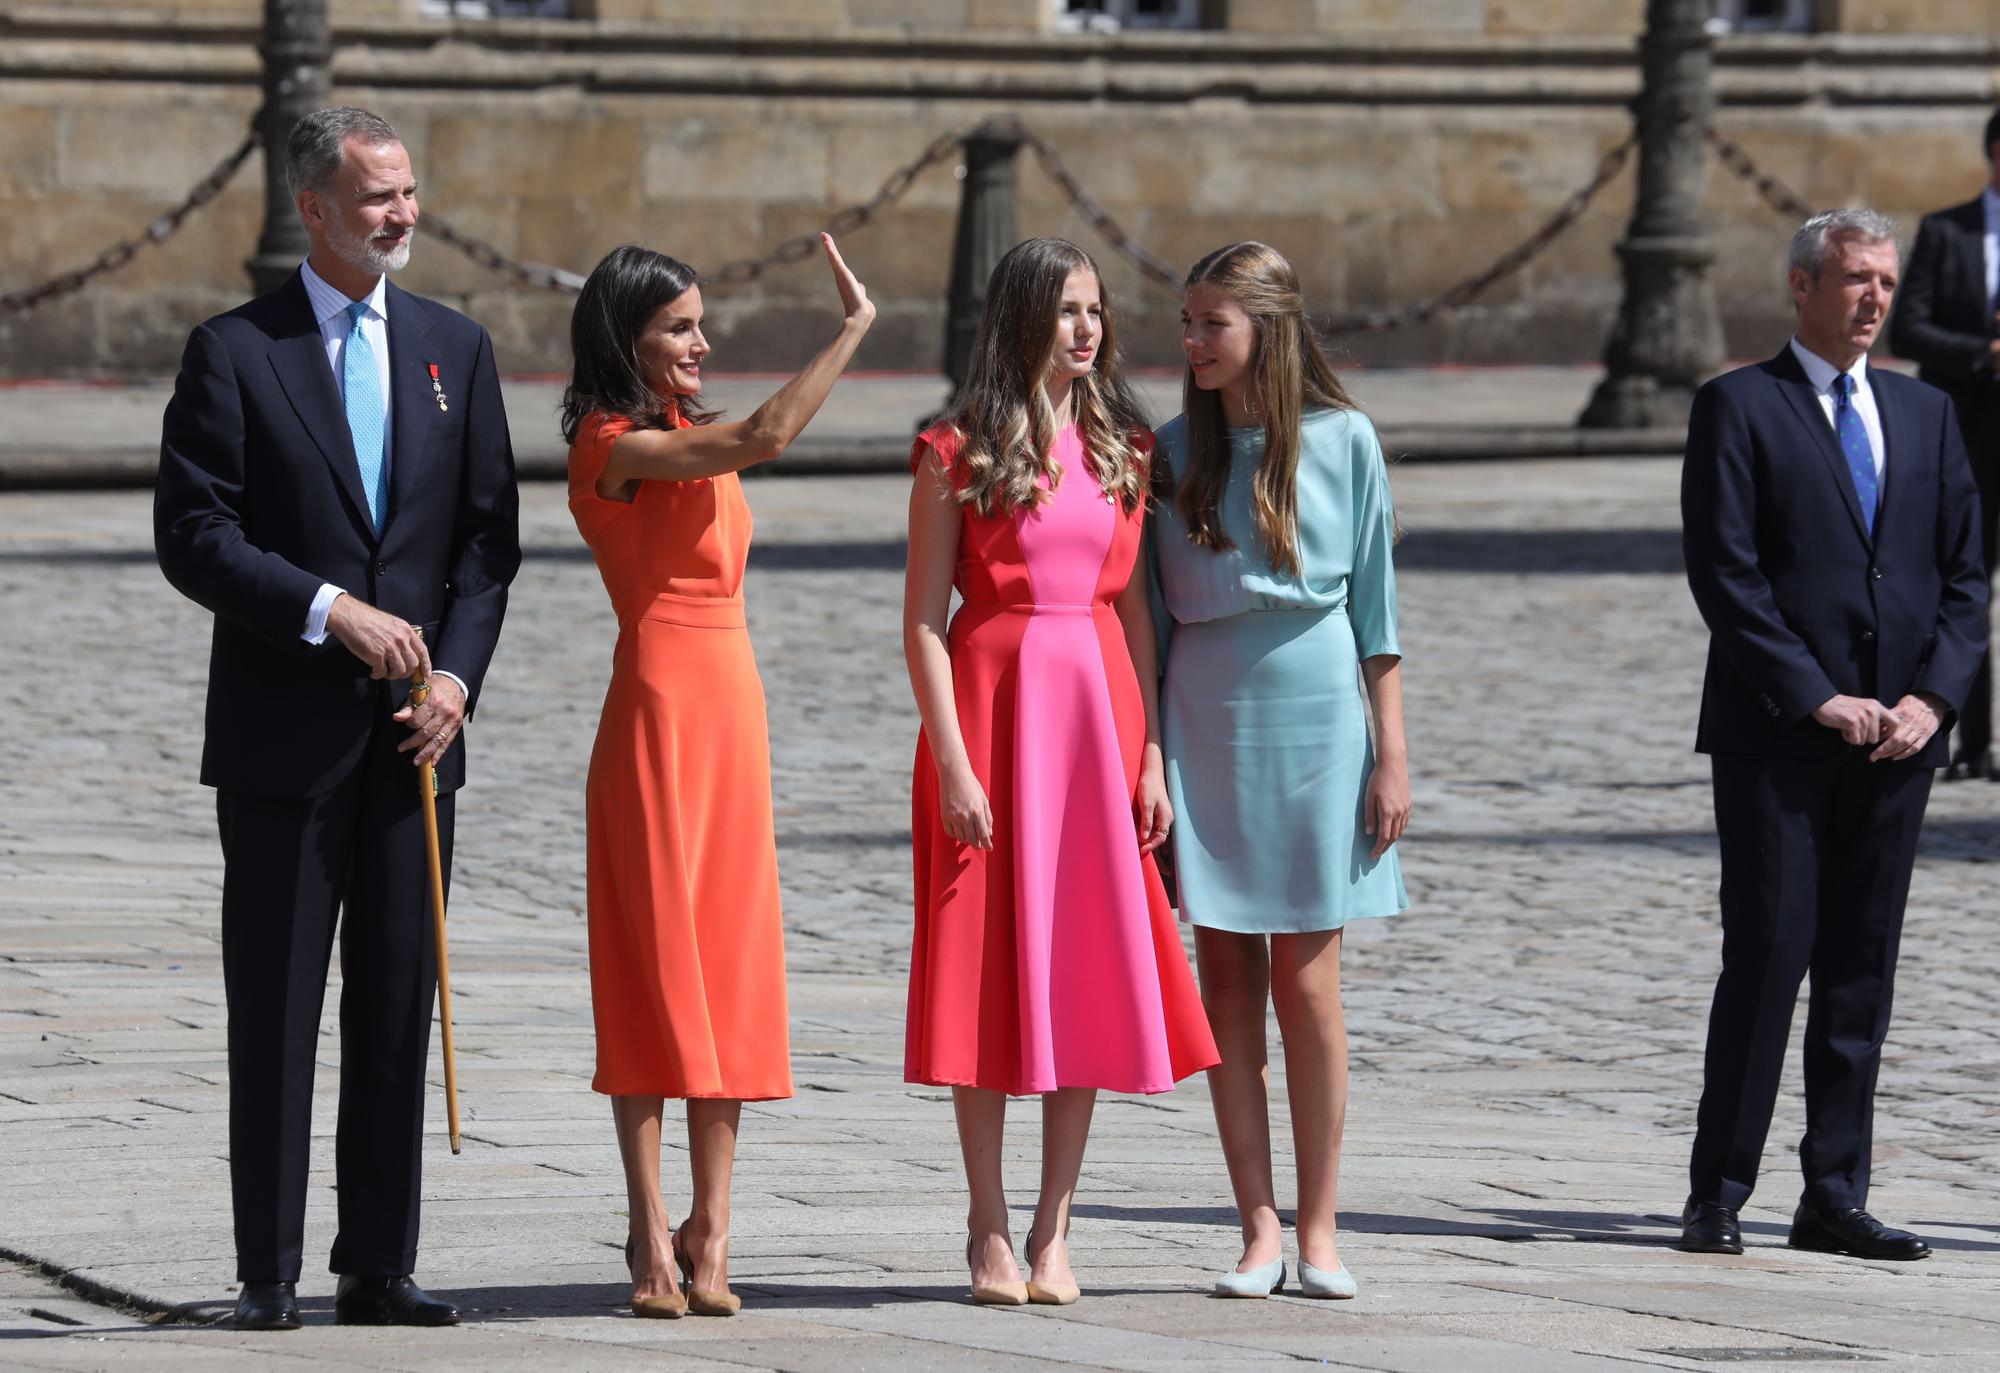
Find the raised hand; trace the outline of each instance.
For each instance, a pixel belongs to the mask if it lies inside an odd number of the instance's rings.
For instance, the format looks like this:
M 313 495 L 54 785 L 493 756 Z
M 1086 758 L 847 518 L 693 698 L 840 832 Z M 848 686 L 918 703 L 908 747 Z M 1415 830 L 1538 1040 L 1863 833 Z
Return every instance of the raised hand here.
M 865 329 L 872 323 L 876 312 L 864 286 L 845 263 L 831 235 L 823 232 L 820 237 L 841 298 L 845 318 Z

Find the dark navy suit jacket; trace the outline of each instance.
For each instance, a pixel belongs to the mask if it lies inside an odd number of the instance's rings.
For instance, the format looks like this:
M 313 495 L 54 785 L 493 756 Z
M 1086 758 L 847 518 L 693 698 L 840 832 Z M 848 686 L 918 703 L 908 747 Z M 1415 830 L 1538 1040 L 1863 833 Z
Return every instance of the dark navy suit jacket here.
M 353 769 L 373 731 L 409 692 L 407 682 L 372 682 L 366 667 L 331 636 L 316 648 L 301 638 L 312 599 L 326 581 L 423 628 L 432 662 L 462 678 L 475 705 L 498 639 L 510 584 L 520 562 L 513 458 L 490 340 L 483 328 L 446 307 L 388 285 L 386 307 L 392 404 L 388 514 L 379 536 L 373 527 L 338 387 L 301 277 L 193 330 L 165 417 L 154 510 L 156 554 L 170 583 L 214 614 L 202 782 L 257 795 L 303 797 L 330 791 Z M 465 776 L 462 734 L 437 765 L 440 789 L 455 789 Z M 440 409 L 430 370 L 435 364 L 448 409 Z
M 1788 346 L 1773 359 L 1716 377 L 1699 390 L 1692 409 L 1682 480 L 1683 545 L 1690 586 L 1711 635 L 1697 741 L 1700 752 L 1826 755 L 1846 747 L 1837 732 L 1812 721 L 1810 713 L 1838 693 L 1894 704 L 1908 693 L 1932 692 L 1958 711 L 1986 649 L 1987 585 L 1981 564 L 1975 487 L 1950 400 L 1933 386 L 1873 367 L 1868 372 L 1882 423 L 1886 457 L 1876 530 L 1870 537 L 1839 443 L 1802 368 Z M 1947 730 L 1941 728 L 1909 765 L 1943 767 Z
M 1989 358 L 1995 327 L 1987 289 L 1984 250 L 1985 217 L 1982 197 L 1923 218 L 1888 324 L 1889 343 L 1895 354 L 1920 363 L 1920 377 L 1950 394 L 1963 420 L 1969 410 L 2000 397 L 1994 387 Z

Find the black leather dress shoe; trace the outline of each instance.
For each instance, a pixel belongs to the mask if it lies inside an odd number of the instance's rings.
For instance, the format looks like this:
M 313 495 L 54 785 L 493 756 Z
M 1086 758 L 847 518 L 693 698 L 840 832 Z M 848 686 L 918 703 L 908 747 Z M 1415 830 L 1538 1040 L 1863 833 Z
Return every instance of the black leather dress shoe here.
M 301 1324 L 294 1283 L 289 1282 L 247 1282 L 242 1285 L 234 1313 L 234 1328 L 248 1330 L 297 1330 Z
M 1795 1214 L 1788 1242 L 1791 1247 L 1818 1252 L 1840 1253 L 1867 1259 L 1909 1261 L 1926 1259 L 1931 1252 L 1927 1244 L 1915 1234 L 1884 1225 L 1862 1208 L 1854 1208 L 1822 1213 L 1802 1202 Z
M 460 1323 L 460 1313 L 454 1305 L 429 1296 L 408 1277 L 368 1277 L 344 1275 L 339 1278 L 334 1306 L 336 1323 L 353 1325 L 450 1326 Z
M 1741 1254 L 1743 1250 L 1737 1213 L 1734 1209 L 1711 1203 L 1690 1200 L 1684 1208 L 1682 1220 L 1683 1232 L 1677 1247 L 1683 1251 L 1698 1253 Z
M 1982 750 L 1974 753 L 1961 753 L 1955 756 L 1943 771 L 1943 781 L 1956 781 L 1977 779 L 2000 780 L 2000 771 L 1996 771 L 1990 751 Z

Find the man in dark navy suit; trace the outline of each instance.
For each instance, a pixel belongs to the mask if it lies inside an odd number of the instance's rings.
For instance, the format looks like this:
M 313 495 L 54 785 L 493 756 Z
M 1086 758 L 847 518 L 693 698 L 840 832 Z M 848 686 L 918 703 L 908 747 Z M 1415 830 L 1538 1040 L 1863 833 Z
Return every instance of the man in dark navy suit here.
M 331 108 L 300 121 L 286 147 L 286 169 L 312 248 L 299 273 L 280 289 L 201 325 L 191 335 L 165 420 L 155 505 L 156 553 L 171 584 L 214 614 L 201 782 L 215 788 L 225 868 L 221 928 L 228 1015 L 230 1158 L 242 1328 L 296 1328 L 317 1035 L 336 920 L 341 948 L 341 1086 L 336 1148 L 339 1232 L 332 1251 L 338 1321 L 371 1324 L 456 1324 L 458 1312 L 414 1285 L 425 1073 L 435 982 L 416 763 L 437 765 L 439 833 L 449 871 L 453 793 L 465 777 L 460 727 L 479 697 L 520 557 L 512 454 L 490 341 L 479 325 L 386 282 L 407 260 L 418 211 L 410 159 L 392 127 L 364 110 Z M 412 674 L 432 682 L 428 703 L 408 706 Z
M 1711 634 L 1696 748 L 1711 755 L 1721 862 L 1722 970 L 1714 993 L 1681 1248 L 1740 1254 L 1738 1211 L 1750 1195 L 1768 1132 L 1799 984 L 1811 973 L 1804 1055 L 1807 1127 L 1799 1149 L 1805 1188 L 1792 1222 L 1791 1246 L 1882 1259 L 1922 1259 L 1930 1252 L 1920 1237 L 1882 1225 L 1868 1213 L 1873 1097 L 1887 1026 L 1902 917 L 1933 770 L 1945 764 L 1945 733 L 1985 653 L 1987 601 L 1971 472 L 1949 398 L 1927 384 L 1867 367 L 1866 354 L 1888 314 L 1900 266 L 1892 223 L 1869 210 L 1837 210 L 1811 218 L 1792 240 L 1788 274 L 1798 333 L 1774 359 L 1714 378 L 1696 394 L 1681 487 L 1685 562 L 1694 597 Z
M 2000 557 L 2000 156 L 2000 113 L 1994 113 L 1985 126 L 1984 149 L 1989 165 L 1990 184 L 1974 200 L 1923 217 L 1889 328 L 1889 344 L 1897 354 L 1920 364 L 1920 377 L 1952 397 L 1978 489 L 1983 560 L 1989 585 Z M 1946 780 L 1981 778 L 2000 781 L 1992 751 L 1992 687 L 1990 658 L 1984 659 L 1962 709 Z

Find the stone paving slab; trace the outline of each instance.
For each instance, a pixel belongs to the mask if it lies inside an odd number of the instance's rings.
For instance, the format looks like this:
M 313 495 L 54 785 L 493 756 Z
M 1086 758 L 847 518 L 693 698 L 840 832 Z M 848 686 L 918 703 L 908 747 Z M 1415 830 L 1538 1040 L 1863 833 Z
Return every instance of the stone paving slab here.
M 0 1151 L 0 1251 L 47 1267 L 0 1266 L 0 1365 L 28 1368 L 626 1368 L 762 1369 L 1341 1368 L 1423 1371 L 1715 1366 L 1685 1351 L 1737 1350 L 1887 1368 L 2000 1369 L 2000 1026 L 1992 1012 L 2000 786 L 1938 787 L 1913 893 L 1878 1117 L 1876 1209 L 1931 1236 L 1937 1257 L 1919 1266 L 1874 1265 L 1784 1249 L 1802 1107 L 1793 1063 L 1738 1260 L 1672 1251 L 1717 940 L 1707 772 L 1690 749 L 1702 636 L 1679 574 L 1672 460 L 1402 467 L 1393 478 L 1408 536 L 1399 552 L 1417 817 L 1404 857 L 1415 910 L 1352 930 L 1344 974 L 1355 1067 L 1343 1180 L 1343 1254 L 1364 1285 L 1356 1303 L 1215 1303 L 1198 1294 L 1234 1253 L 1234 1224 L 1204 1086 L 1101 1102 L 1072 1236 L 1086 1301 L 1066 1311 L 979 1311 L 962 1304 L 962 1199 L 947 1095 L 901 1082 L 901 1018 L 909 916 L 907 776 L 916 731 L 897 636 L 905 481 L 874 477 L 758 483 L 749 609 L 770 702 L 800 1096 L 747 1109 L 732 1252 L 747 1313 L 733 1322 L 642 1323 L 620 1310 L 623 1193 L 606 1105 L 588 1091 L 592 1047 L 583 938 L 582 781 L 614 632 L 602 590 L 552 486 L 525 489 L 526 561 L 475 738 L 454 886 L 453 964 L 467 1152 L 451 1158 L 433 1100 L 420 1278 L 467 1306 L 469 1326 L 452 1332 L 362 1332 L 330 1326 L 331 1132 L 339 1067 L 330 1017 L 320 1075 L 303 1333 L 260 1337 L 140 1318 L 179 1305 L 195 1320 L 226 1310 L 231 1296 L 214 806 L 195 778 L 206 625 L 152 568 L 143 494 L 0 495 L 0 648 L 17 668 L 0 686 Z M 1007 1167 L 1024 1227 L 1037 1111 L 1016 1106 Z M 664 1166 L 675 1208 L 685 1200 L 685 1145 L 670 1128 Z M 128 1294 L 138 1315 L 80 1301 L 76 1287 Z M 1281 1059 L 1272 1065 L 1276 1127 L 1285 1138 Z

